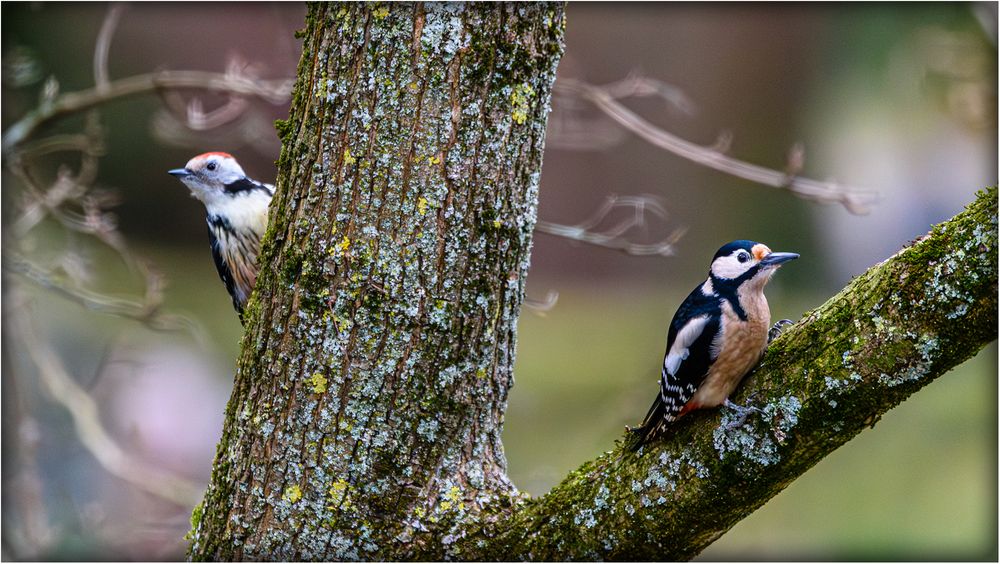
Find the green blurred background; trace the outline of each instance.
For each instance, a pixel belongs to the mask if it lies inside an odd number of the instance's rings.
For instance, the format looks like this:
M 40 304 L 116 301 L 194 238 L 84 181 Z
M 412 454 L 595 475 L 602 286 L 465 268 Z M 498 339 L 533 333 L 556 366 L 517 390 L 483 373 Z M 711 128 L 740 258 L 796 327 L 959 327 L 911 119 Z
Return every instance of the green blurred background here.
M 527 291 L 531 299 L 559 292 L 558 304 L 545 314 L 526 309 L 520 320 L 516 380 L 506 417 L 505 446 L 512 478 L 525 491 L 540 496 L 571 469 L 611 447 L 625 425 L 639 421 L 651 401 L 670 317 L 680 301 L 704 276 L 711 253 L 729 239 L 750 238 L 803 256 L 776 276 L 768 290 L 774 318 L 795 318 L 820 304 L 850 279 L 971 202 L 976 189 L 997 182 L 996 4 L 606 4 L 569 4 L 566 51 L 558 76 L 608 84 L 634 71 L 678 87 L 696 111 L 686 111 L 653 98 L 628 100 L 629 107 L 660 127 L 707 146 L 724 130 L 732 134 L 731 156 L 781 170 L 790 146 L 801 141 L 807 150 L 803 175 L 877 190 L 882 201 L 865 217 L 712 172 L 664 152 L 623 131 L 580 101 L 554 98 L 541 187 L 540 219 L 563 223 L 581 222 L 611 193 L 661 196 L 670 216 L 633 236 L 651 241 L 685 227 L 674 257 L 642 258 L 537 235 Z M 4 279 L 4 308 L 30 307 L 36 323 L 102 408 L 102 419 L 120 443 L 145 460 L 202 483 L 206 482 L 230 384 L 241 329 L 206 249 L 202 207 L 165 171 L 208 149 L 233 152 L 253 177 L 271 181 L 278 144 L 270 122 L 287 115 L 287 105 L 252 102 L 241 119 L 211 131 L 186 131 L 164 106 L 182 107 L 195 95 L 133 98 L 101 108 L 108 154 L 101 160 L 98 185 L 119 193 L 118 223 L 134 251 L 150 259 L 167 278 L 166 306 L 199 321 L 208 340 L 152 332 L 91 312 L 15 278 Z M 997 559 L 997 353 L 996 344 L 920 392 L 821 463 L 700 555 L 705 560 L 875 559 L 910 560 Z M 17 333 L 3 332 L 3 549 L 5 559 L 180 559 L 189 509 L 167 505 L 106 474 L 75 438 L 69 417 L 39 390 Z M 294 74 L 304 8 L 295 4 L 147 4 L 125 8 L 109 54 L 112 79 L 160 69 L 222 70 L 237 58 L 263 79 Z M 35 105 L 45 77 L 54 74 L 65 92 L 92 86 L 91 58 L 107 4 L 3 4 L 3 129 Z M 17 244 L 40 257 L 57 257 L 67 249 L 84 258 L 92 286 L 105 292 L 141 292 L 137 279 L 98 246 L 66 239 L 58 225 L 45 223 Z M 5 169 L 2 195 L 4 228 L 17 218 L 22 190 Z M 37 167 L 46 179 L 73 155 L 52 155 Z M 43 133 L 78 132 L 83 119 L 70 118 Z M 203 96 L 206 110 L 225 104 L 221 97 Z

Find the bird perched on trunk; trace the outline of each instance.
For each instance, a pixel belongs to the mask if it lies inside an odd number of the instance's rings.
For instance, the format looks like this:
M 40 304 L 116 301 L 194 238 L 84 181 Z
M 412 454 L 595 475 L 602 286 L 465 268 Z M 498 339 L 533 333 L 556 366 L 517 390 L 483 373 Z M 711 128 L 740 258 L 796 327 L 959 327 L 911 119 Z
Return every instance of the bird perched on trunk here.
M 661 370 L 660 391 L 641 425 L 630 430 L 639 437 L 632 449 L 637 449 L 655 437 L 659 430 L 692 410 L 723 405 L 739 412 L 742 420 L 750 409 L 731 403 L 728 398 L 745 375 L 757 364 L 770 341 L 788 320 L 783 320 L 770 329 L 770 311 L 763 289 L 781 263 L 800 257 L 796 253 L 773 252 L 764 244 L 746 240 L 736 240 L 721 247 L 713 258 L 707 279 L 690 293 L 675 313 L 669 328 L 666 352 Z
M 192 195 L 203 203 L 206 209 L 209 239 L 212 253 L 218 272 L 228 291 L 241 321 L 244 308 L 254 286 L 258 273 L 257 260 L 260 248 L 260 241 L 266 229 L 269 205 L 274 194 L 274 186 L 248 178 L 239 164 L 229 153 L 209 152 L 193 157 L 183 168 L 167 171 L 183 182 L 190 190 Z

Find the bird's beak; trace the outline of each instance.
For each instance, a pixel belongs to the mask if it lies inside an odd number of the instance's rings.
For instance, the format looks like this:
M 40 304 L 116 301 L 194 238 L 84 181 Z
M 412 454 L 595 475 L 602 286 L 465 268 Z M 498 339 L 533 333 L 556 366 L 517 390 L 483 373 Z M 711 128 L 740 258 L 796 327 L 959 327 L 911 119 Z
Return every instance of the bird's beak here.
M 782 252 L 772 252 L 767 255 L 758 263 L 763 266 L 775 266 L 788 261 L 799 258 L 800 255 L 796 253 Z
M 183 178 L 192 174 L 192 172 L 185 168 L 181 168 L 177 169 L 168 170 L 168 174 L 172 175 L 179 178 Z

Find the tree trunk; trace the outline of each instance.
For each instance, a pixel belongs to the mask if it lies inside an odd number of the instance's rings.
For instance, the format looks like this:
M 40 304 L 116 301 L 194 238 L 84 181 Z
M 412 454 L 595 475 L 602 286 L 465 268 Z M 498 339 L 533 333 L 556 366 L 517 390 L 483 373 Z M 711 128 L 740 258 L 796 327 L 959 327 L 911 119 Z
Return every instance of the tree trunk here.
M 683 419 L 668 436 L 633 454 L 620 447 L 578 469 L 544 497 L 529 501 L 507 480 L 500 433 L 514 358 L 515 333 L 528 261 L 550 88 L 562 47 L 563 14 L 561 5 L 515 4 L 344 5 L 311 5 L 291 120 L 281 125 L 284 146 L 257 287 L 246 312 L 247 324 L 234 387 L 209 489 L 193 520 L 191 558 L 224 560 L 583 559 L 612 558 L 675 559 L 692 557 L 826 455 L 915 391 L 969 357 L 997 336 L 997 190 L 986 190 L 969 209 L 857 279 L 773 343 L 760 367 L 738 394 L 764 413 L 729 431 L 725 410 L 703 412 Z
M 196 559 L 338 560 L 441 557 L 470 522 L 487 522 L 507 514 L 520 495 L 507 478 L 500 431 L 514 364 L 516 325 L 528 266 L 551 85 L 563 46 L 563 6 L 538 4 L 374 4 L 310 5 L 290 121 L 280 124 L 283 143 L 276 194 L 260 262 L 264 267 L 246 315 L 247 323 L 233 391 L 209 489 L 192 534 L 191 556 Z

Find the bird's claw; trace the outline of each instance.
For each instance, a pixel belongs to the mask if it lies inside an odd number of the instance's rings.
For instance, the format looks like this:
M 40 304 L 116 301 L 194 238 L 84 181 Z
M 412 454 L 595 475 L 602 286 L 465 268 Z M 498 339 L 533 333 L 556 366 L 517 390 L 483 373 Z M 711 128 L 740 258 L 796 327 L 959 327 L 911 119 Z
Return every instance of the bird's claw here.
M 787 319 L 782 319 L 775 323 L 769 331 L 768 334 L 768 343 L 770 343 L 779 336 L 782 332 L 785 326 L 794 324 L 791 320 Z
M 751 412 L 762 413 L 764 412 L 760 409 L 753 406 L 741 406 L 732 402 L 728 398 L 723 402 L 723 406 L 736 412 L 738 418 L 736 421 L 728 423 L 724 426 L 728 430 L 733 430 L 742 427 Z

